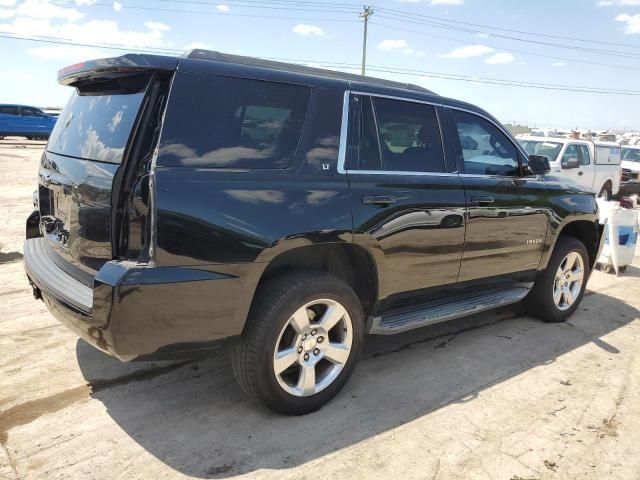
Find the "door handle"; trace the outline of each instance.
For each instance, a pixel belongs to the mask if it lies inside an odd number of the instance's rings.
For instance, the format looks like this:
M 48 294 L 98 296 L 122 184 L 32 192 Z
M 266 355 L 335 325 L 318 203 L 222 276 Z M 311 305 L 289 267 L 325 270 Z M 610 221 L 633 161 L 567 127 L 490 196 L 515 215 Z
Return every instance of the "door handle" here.
M 582 176 L 584 172 L 580 171 L 578 173 L 579 176 Z
M 494 199 L 492 197 L 488 196 L 472 196 L 471 198 L 471 202 L 472 204 L 481 205 L 487 205 L 492 204 L 494 203 Z
M 387 205 L 392 204 L 396 202 L 396 197 L 389 195 L 374 195 L 370 196 L 366 196 L 362 197 L 362 203 L 366 205 Z

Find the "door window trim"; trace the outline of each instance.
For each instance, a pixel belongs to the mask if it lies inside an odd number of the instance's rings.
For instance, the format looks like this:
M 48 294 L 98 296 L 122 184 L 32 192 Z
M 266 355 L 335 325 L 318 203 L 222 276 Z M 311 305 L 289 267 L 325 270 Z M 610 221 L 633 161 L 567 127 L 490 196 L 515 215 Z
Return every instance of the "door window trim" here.
M 368 92 L 346 89 L 343 98 L 342 121 L 341 125 L 337 171 L 340 174 L 394 175 L 409 176 L 426 176 L 500 178 L 507 178 L 514 179 L 522 176 L 523 163 L 518 157 L 520 175 L 516 176 L 489 175 L 469 174 L 457 172 L 428 172 L 369 170 L 345 169 L 348 136 L 350 95 L 357 95 L 403 101 L 433 106 L 440 130 L 443 152 L 445 156 L 445 165 L 447 169 L 445 145 L 446 138 L 443 131 L 443 120 L 438 112 L 438 108 L 462 111 L 483 118 L 504 134 L 514 147 L 524 158 L 529 158 L 524 149 L 514 140 L 506 129 L 484 114 L 460 107 L 445 104 L 439 102 Z

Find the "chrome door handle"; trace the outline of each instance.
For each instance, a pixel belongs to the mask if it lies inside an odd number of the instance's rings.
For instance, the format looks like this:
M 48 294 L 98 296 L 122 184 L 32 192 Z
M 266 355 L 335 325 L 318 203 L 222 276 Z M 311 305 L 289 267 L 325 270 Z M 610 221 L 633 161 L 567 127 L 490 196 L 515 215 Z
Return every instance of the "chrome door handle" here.
M 492 197 L 488 196 L 472 196 L 471 199 L 471 203 L 477 205 L 489 205 L 494 203 L 494 199 Z
M 388 205 L 392 204 L 396 202 L 396 197 L 389 195 L 374 195 L 370 196 L 366 196 L 362 197 L 362 203 L 366 205 Z

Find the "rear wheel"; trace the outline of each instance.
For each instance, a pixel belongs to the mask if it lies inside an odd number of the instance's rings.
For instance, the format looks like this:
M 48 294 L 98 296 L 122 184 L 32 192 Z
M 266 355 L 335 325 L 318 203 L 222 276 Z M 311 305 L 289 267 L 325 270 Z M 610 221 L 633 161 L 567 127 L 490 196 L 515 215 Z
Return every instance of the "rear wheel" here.
M 612 190 L 611 185 L 607 182 L 602 188 L 598 196 L 600 198 L 606 201 L 610 201 L 612 197 Z
M 284 414 L 299 415 L 315 411 L 335 396 L 346 383 L 355 368 L 361 349 L 364 335 L 362 310 L 358 297 L 346 283 L 328 273 L 303 271 L 293 273 L 268 281 L 257 293 L 242 336 L 235 346 L 232 358 L 235 374 L 243 388 L 250 394 L 273 410 Z
M 561 322 L 566 320 L 577 308 L 583 296 L 589 271 L 589 263 L 587 251 L 583 243 L 574 237 L 561 236 L 558 240 L 546 270 L 538 279 L 533 289 L 528 296 L 525 301 L 528 312 L 548 322 Z

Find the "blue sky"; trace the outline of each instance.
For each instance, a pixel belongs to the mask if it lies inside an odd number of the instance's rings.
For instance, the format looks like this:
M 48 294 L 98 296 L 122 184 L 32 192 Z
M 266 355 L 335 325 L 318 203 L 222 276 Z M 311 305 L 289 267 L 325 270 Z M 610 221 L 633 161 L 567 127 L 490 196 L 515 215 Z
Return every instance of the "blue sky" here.
M 536 1 L 460 0 L 371 0 L 375 11 L 369 27 L 368 60 L 371 75 L 419 84 L 442 94 L 479 104 L 505 122 L 516 120 L 533 126 L 640 129 L 640 96 L 608 95 L 515 87 L 478 83 L 488 78 L 539 83 L 640 91 L 640 0 L 540 0 Z M 225 0 L 220 3 L 202 0 L 0 0 L 0 36 L 43 38 L 63 43 L 52 43 L 0 38 L 0 57 L 4 62 L 0 75 L 0 101 L 40 105 L 63 105 L 71 92 L 55 83 L 58 68 L 89 58 L 120 55 L 125 52 L 97 46 L 107 44 L 133 50 L 142 48 L 170 53 L 182 51 L 195 46 L 246 55 L 295 60 L 312 64 L 327 64 L 357 73 L 361 56 L 362 24 L 357 15 L 361 2 L 330 0 Z M 467 81 L 434 78 L 422 72 L 464 76 Z M 371 71 L 378 68 L 411 70 L 416 75 Z M 571 37 L 608 43 L 590 43 L 550 37 L 544 35 Z M 518 32 L 539 32 L 537 36 Z

